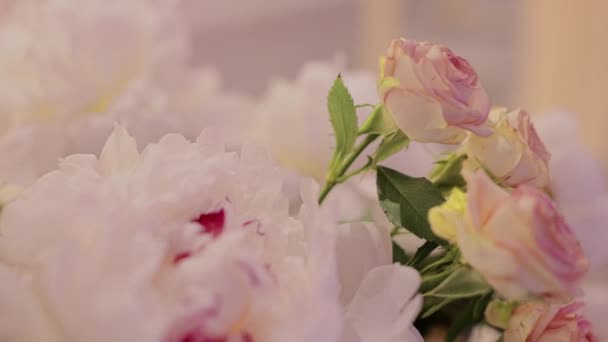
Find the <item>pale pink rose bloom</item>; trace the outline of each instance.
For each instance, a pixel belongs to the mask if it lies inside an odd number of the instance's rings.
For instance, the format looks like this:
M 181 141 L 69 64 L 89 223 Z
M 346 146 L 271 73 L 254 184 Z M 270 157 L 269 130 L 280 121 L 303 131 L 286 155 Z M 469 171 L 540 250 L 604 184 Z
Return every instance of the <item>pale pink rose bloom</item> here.
M 458 143 L 464 139 L 467 131 L 487 137 L 492 130 L 484 125 L 488 116 L 490 108 L 488 96 L 481 84 L 475 71 L 465 59 L 456 55 L 448 48 L 438 45 L 401 38 L 392 41 L 387 56 L 382 58 L 379 85 L 379 94 L 399 128 L 413 140 L 424 142 Z
M 598 340 L 593 333 L 591 323 L 583 316 L 581 312 L 584 305 L 580 302 L 576 302 L 563 306 L 536 302 L 531 303 L 526 303 L 516 308 L 513 315 L 509 321 L 509 325 L 504 334 L 505 342 L 593 342 Z
M 457 223 L 458 230 L 456 239 L 465 260 L 478 270 L 500 295 L 509 299 L 522 300 L 532 296 L 560 302 L 568 301 L 580 292 L 579 285 L 588 268 L 588 261 L 577 239 L 551 199 L 541 191 L 531 186 L 519 186 L 511 195 L 493 183 L 484 172 L 480 171 L 474 174 L 470 173 L 465 175 L 468 187 L 467 211 L 462 222 Z
M 513 186 L 527 184 L 542 188 L 549 186 L 549 169 L 548 165 L 551 155 L 540 138 L 532 122 L 528 113 L 522 110 L 507 112 L 505 108 L 495 108 L 490 115 L 490 121 L 494 127 L 494 133 L 488 137 L 470 136 L 465 143 L 466 152 L 472 160 L 472 164 L 481 166 L 488 171 L 503 184 Z

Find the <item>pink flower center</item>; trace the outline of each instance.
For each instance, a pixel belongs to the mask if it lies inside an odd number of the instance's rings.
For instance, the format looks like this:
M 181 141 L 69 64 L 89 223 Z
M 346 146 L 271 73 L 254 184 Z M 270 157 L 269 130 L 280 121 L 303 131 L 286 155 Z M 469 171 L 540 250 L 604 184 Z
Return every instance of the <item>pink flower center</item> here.
M 217 238 L 224 232 L 225 224 L 225 211 L 223 208 L 216 211 L 207 213 L 203 213 L 191 221 L 201 225 L 201 229 L 200 233 L 209 233 L 213 238 Z M 261 222 L 257 219 L 253 219 L 247 221 L 242 224 L 243 228 L 255 229 L 256 233 L 261 236 L 265 235 L 263 229 L 262 231 Z M 176 254 L 173 258 L 173 263 L 177 264 L 193 255 L 191 251 L 183 251 Z
M 199 223 L 202 227 L 202 232 L 210 233 L 213 237 L 217 237 L 222 233 L 224 229 L 225 219 L 225 213 L 223 208 L 215 212 L 201 214 L 198 218 L 192 221 Z
M 191 221 L 201 225 L 201 233 L 207 233 L 211 234 L 215 239 L 224 231 L 225 223 L 225 212 L 223 208 L 219 210 L 214 212 L 200 214 L 197 218 Z M 188 258 L 193 254 L 189 251 L 183 251 L 176 254 L 173 258 L 173 263 L 177 264 Z
M 177 264 L 183 260 L 188 258 L 192 255 L 191 254 L 190 252 L 181 252 L 177 254 L 176 254 L 173 260 L 174 264 Z
M 228 337 L 224 336 L 225 337 L 210 337 L 202 336 L 195 332 L 188 333 L 179 340 L 179 342 L 228 342 Z M 254 342 L 253 337 L 248 333 L 243 333 L 240 337 L 240 342 Z

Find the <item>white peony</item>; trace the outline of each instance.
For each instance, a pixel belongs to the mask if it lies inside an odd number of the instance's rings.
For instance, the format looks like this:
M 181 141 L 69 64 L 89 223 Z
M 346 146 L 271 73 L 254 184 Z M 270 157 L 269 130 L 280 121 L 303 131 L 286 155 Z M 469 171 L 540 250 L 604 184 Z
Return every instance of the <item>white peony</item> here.
M 98 153 L 112 129 L 113 123 L 118 121 L 127 126 L 142 145 L 158 140 L 164 134 L 177 132 L 194 139 L 203 128 L 217 126 L 227 127 L 231 137 L 241 134 L 240 122 L 245 128 L 249 122 L 239 114 L 253 105 L 246 96 L 223 91 L 219 73 L 211 68 L 194 66 L 188 63 L 192 41 L 188 26 L 184 25 L 179 0 L 136 0 L 130 1 L 78 0 L 4 1 L 0 6 L 0 72 L 3 76 L 0 82 L 0 181 L 27 185 L 56 166 L 58 159 L 76 153 Z
M 236 142 L 242 129 L 236 122 L 247 126 L 247 121 L 239 119 L 253 104 L 250 99 L 240 94 L 229 92 L 223 89 L 220 77 L 214 69 L 204 68 L 183 77 L 180 82 L 151 84 L 136 91 L 131 91 L 123 96 L 125 103 L 115 110 L 104 115 L 81 117 L 63 120 L 59 119 L 52 121 L 13 128 L 0 135 L 0 180 L 21 185 L 28 185 L 45 173 L 55 168 L 59 159 L 75 153 L 98 153 L 112 130 L 114 122 L 118 121 L 129 129 L 141 147 L 156 141 L 167 133 L 178 133 L 194 140 L 202 129 L 214 127 L 224 128 L 225 138 Z M 153 100 L 159 98 L 171 99 L 155 105 Z
M 185 78 L 183 67 L 189 56 L 190 36 L 187 27 L 183 23 L 177 1 L 142 0 L 124 1 L 80 0 L 11 1 L 3 1 L 0 11 L 0 72 L 3 76 L 0 82 L 0 132 L 9 127 L 90 114 L 104 113 L 125 105 L 130 99 L 126 95 L 154 84 L 174 83 Z M 150 88 L 148 99 L 158 105 L 167 99 Z
M 341 74 L 356 104 L 374 104 L 378 102 L 375 90 L 375 74 L 362 71 L 345 72 L 343 64 L 337 60 L 332 62 L 310 62 L 303 66 L 294 81 L 276 80 L 271 83 L 256 109 L 256 125 L 251 133 L 267 145 L 277 161 L 301 174 L 323 180 L 332 155 L 335 142 L 327 108 L 327 94 L 337 76 Z M 369 109 L 363 108 L 358 111 L 360 121 L 369 113 Z
M 367 245 L 368 251 L 382 254 L 372 258 L 354 279 L 341 278 L 343 298 L 348 297 L 341 307 L 334 249 L 335 228 L 328 214 L 316 208 L 314 188 L 303 188 L 304 204 L 298 216 L 288 215 L 288 202 L 283 193 L 280 173 L 264 155 L 245 147 L 240 154 L 226 152 L 218 138 L 208 131 L 192 144 L 180 135 L 168 135 L 138 153 L 135 140 L 119 126 L 108 140 L 99 158 L 91 155 L 73 155 L 63 160 L 59 169 L 44 176 L 3 209 L 0 219 L 0 316 L 0 341 L 334 341 L 396 341 L 405 336 L 419 339 L 410 323 L 418 312 L 421 299 L 415 295 L 419 280 L 417 273 L 409 268 L 390 264 L 390 249 L 384 249 L 389 234 L 376 230 L 363 231 L 353 226 L 344 226 L 338 241 L 358 241 L 352 248 Z M 343 242 L 337 254 L 340 264 L 356 251 Z

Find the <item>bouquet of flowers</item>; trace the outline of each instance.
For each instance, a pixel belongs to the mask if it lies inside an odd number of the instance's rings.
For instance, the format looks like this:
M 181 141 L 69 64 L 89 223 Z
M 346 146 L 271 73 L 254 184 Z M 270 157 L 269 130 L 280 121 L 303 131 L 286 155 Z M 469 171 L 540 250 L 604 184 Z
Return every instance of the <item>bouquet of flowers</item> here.
M 0 98 L 7 133 L 0 137 L 0 341 L 318 342 L 397 342 L 431 340 L 508 341 L 596 341 L 595 334 L 583 311 L 581 282 L 591 264 L 555 201 L 556 190 L 551 181 L 550 154 L 525 111 L 493 107 L 472 65 L 446 47 L 401 38 L 391 42 L 386 56 L 381 57 L 376 101 L 364 87 L 368 75 L 342 73 L 331 83 L 325 77 L 335 69 L 312 68 L 303 73 L 301 92 L 328 88 L 326 112 L 311 112 L 310 101 L 284 95 L 284 84 L 277 84 L 260 103 L 219 89 L 215 73 L 186 65 L 183 59 L 188 37 L 186 28 L 175 26 L 173 2 L 133 1 L 123 5 L 87 0 L 89 11 L 79 12 L 59 1 L 37 6 L 27 1 L 11 3 L 5 19 L 0 12 L 0 35 L 21 42 L 2 63 L 10 77 Z M 118 39 L 117 57 L 109 60 L 67 58 L 66 53 L 81 46 L 93 56 L 99 47 L 82 43 L 99 36 L 91 22 L 110 23 L 121 38 L 135 37 L 136 45 Z M 334 133 L 334 154 L 324 157 L 325 136 L 308 136 L 309 122 L 326 124 L 328 116 Z M 428 176 L 406 171 L 429 160 L 411 153 L 420 148 L 439 149 Z M 65 38 L 63 46 L 34 45 L 39 32 Z M 31 18 L 65 18 L 40 24 L 54 30 L 28 31 Z M 45 125 L 8 128 L 44 117 Z M 60 74 L 51 60 L 65 63 Z M 291 131 L 281 131 L 283 123 L 291 123 Z M 285 144 L 297 153 L 281 153 Z M 134 11 L 144 15 L 131 20 Z M 162 40 L 164 49 L 153 48 Z
M 580 292 L 579 284 L 588 269 L 588 261 L 577 239 L 552 200 L 549 185 L 549 152 L 539 137 L 528 114 L 521 109 L 490 108 L 490 102 L 474 70 L 468 62 L 445 47 L 401 38 L 391 42 L 387 56 L 381 57 L 378 90 L 381 102 L 361 126 L 357 128 L 356 105 L 339 76 L 328 94 L 328 107 L 336 139 L 336 147 L 319 200 L 321 204 L 334 186 L 359 173 L 375 170 L 378 200 L 389 221 L 394 225 L 393 235 L 405 230 L 423 240 L 423 244 L 412 255 L 393 243 L 393 261 L 415 268 L 421 275 L 420 293 L 425 299 L 417 322 L 423 328 L 439 320 L 447 322 L 446 341 L 452 341 L 481 321 L 503 331 L 502 338 L 507 341 L 594 341 L 590 323 L 581 315 L 582 303 L 575 301 Z M 436 162 L 436 166 L 428 178 L 415 178 L 381 165 L 382 160 L 407 148 L 410 141 L 452 144 L 459 146 Z M 361 168 L 349 171 L 351 165 L 368 145 L 377 139 L 382 140 Z

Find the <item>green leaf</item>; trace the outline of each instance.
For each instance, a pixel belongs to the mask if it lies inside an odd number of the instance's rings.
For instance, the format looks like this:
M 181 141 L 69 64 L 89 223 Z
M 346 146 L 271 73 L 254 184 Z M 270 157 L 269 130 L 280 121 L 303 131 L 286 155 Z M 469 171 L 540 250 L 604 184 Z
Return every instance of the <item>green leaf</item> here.
M 455 341 L 462 332 L 483 320 L 483 313 L 492 296 L 491 292 L 487 293 L 487 294 L 477 297 L 470 301 L 463 311 L 458 315 L 449 327 L 446 337 L 446 341 L 449 342 Z
M 374 164 L 377 164 L 393 155 L 397 153 L 409 145 L 410 140 L 401 130 L 397 130 L 385 136 L 383 140 L 374 154 L 373 161 Z
M 481 296 L 475 303 L 474 307 L 473 308 L 473 317 L 478 321 L 480 321 L 485 318 L 485 312 L 488 305 L 492 299 L 493 295 L 493 294 L 492 290 L 486 294 Z
M 425 307 L 423 307 L 422 313 L 420 317 L 420 318 L 424 319 L 429 317 L 447 305 L 451 303 L 457 299 L 453 299 L 447 298 L 449 299 L 440 298 L 436 298 L 434 299 L 429 301 L 429 304 L 425 303 Z
M 436 243 L 427 241 L 420 247 L 419 247 L 413 257 L 408 261 L 407 265 L 412 267 L 417 268 L 417 267 L 421 261 L 425 260 L 438 246 Z
M 392 243 L 392 258 L 393 262 L 398 262 L 399 264 L 406 265 L 410 259 L 403 249 L 394 241 Z
M 438 286 L 454 272 L 454 271 L 461 266 L 457 264 L 450 264 L 440 268 L 434 272 L 428 272 L 422 276 L 419 292 L 424 294 L 425 297 L 433 296 L 432 295 L 431 291 Z
M 446 244 L 443 240 L 433 234 L 428 221 L 428 212 L 431 208 L 439 205 L 443 203 L 444 199 L 441 193 L 431 182 L 424 178 L 415 178 L 405 175 L 386 167 L 377 167 L 377 187 L 380 204 L 388 218 L 393 224 L 405 228 L 420 238 L 440 244 Z
M 424 295 L 443 298 L 450 298 L 457 299 L 473 297 L 485 294 L 491 291 L 491 288 L 479 273 L 467 266 L 462 265 L 454 270 L 451 274 L 436 287 Z
M 450 264 L 454 264 L 454 261 L 460 258 L 460 251 L 456 248 L 449 248 L 446 252 L 438 257 L 433 261 L 424 265 L 420 270 L 420 274 L 424 276 L 431 274 L 436 274 L 438 269 L 443 269 Z
M 450 189 L 454 187 L 462 188 L 467 184 L 461 174 L 463 163 L 467 157 L 465 154 L 452 153 L 445 158 L 437 162 L 435 167 L 430 176 L 430 180 L 438 187 L 442 189 Z
M 399 129 L 389 112 L 385 108 L 383 105 L 378 105 L 364 122 L 359 130 L 359 135 L 368 134 L 388 134 L 393 132 L 399 130 Z
M 328 109 L 336 140 L 336 146 L 330 167 L 330 173 L 335 172 L 347 154 L 353 150 L 358 133 L 356 110 L 352 97 L 343 82 L 341 76 L 338 76 L 328 94 L 327 101 Z

